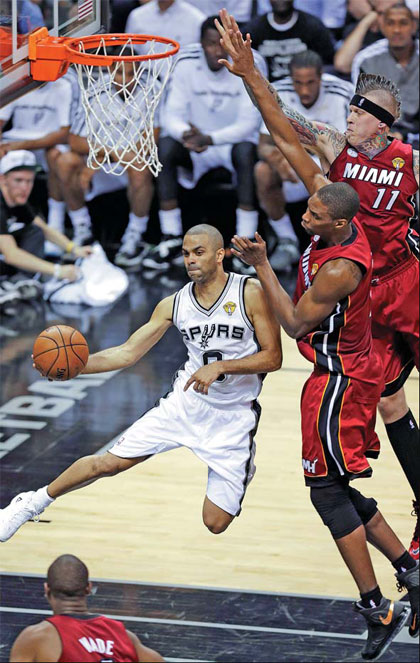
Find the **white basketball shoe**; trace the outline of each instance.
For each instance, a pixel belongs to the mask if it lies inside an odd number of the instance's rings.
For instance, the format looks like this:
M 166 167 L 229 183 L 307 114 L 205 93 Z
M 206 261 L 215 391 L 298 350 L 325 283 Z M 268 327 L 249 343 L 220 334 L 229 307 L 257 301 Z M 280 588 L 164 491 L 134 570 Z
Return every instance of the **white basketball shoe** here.
M 8 506 L 0 510 L 0 542 L 4 542 L 11 538 L 24 523 L 31 519 L 35 519 L 45 510 L 41 507 L 34 504 L 33 497 L 36 491 L 30 491 L 19 494 L 12 500 Z

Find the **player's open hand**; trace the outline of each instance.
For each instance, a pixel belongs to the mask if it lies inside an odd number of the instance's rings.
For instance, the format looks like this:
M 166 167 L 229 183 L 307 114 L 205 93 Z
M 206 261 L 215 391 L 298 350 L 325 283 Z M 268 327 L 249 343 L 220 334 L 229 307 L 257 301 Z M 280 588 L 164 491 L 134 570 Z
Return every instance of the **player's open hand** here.
M 249 265 L 256 266 L 260 265 L 267 261 L 267 257 L 266 244 L 257 231 L 255 234 L 255 243 L 246 237 L 240 237 L 236 235 L 231 239 L 234 246 L 235 247 L 231 249 L 233 254 Z
M 221 37 L 220 42 L 224 49 L 231 58 L 233 62 L 223 59 L 217 61 L 223 65 L 232 73 L 240 77 L 245 77 L 255 69 L 254 60 L 251 47 L 251 38 L 249 32 L 244 40 L 234 17 L 228 13 L 225 8 L 219 11 L 220 21 L 215 18 L 215 25 Z
M 199 368 L 189 379 L 184 386 L 184 392 L 188 390 L 191 385 L 196 392 L 207 395 L 210 385 L 217 380 L 218 377 L 223 373 L 222 366 L 222 362 L 216 361 Z

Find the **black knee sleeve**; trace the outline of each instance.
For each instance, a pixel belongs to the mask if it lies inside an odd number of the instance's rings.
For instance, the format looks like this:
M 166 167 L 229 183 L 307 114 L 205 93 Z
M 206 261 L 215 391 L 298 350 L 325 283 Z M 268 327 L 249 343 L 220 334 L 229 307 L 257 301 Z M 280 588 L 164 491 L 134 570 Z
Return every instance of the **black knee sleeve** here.
M 377 512 L 377 501 L 373 498 L 367 498 L 354 488 L 349 487 L 349 496 L 363 524 L 366 525 Z
M 333 538 L 338 539 L 343 537 L 349 534 L 363 524 L 361 518 L 348 494 L 348 486 L 344 486 L 337 482 L 336 484 L 324 487 L 311 486 L 310 496 L 312 503 L 319 514 L 324 524 L 329 528 Z

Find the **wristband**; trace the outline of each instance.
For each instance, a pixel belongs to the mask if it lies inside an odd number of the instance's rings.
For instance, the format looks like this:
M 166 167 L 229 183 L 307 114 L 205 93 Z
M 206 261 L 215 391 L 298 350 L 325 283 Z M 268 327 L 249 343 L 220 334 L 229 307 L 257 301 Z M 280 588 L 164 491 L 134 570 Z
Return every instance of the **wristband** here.
M 67 243 L 67 244 L 65 248 L 65 252 L 67 253 L 71 253 L 72 252 L 75 245 L 75 242 L 71 240 Z
M 62 272 L 60 263 L 59 265 L 58 263 L 54 264 L 54 269 L 53 276 L 57 279 L 61 279 L 61 272 Z

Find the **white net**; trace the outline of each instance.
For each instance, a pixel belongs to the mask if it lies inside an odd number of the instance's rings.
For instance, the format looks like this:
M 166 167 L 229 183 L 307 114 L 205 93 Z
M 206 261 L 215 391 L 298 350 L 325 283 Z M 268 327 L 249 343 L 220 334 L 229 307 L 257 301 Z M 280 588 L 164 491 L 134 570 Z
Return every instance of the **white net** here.
M 174 58 L 170 56 L 158 59 L 149 59 L 130 62 L 120 60 L 106 67 L 88 64 L 73 64 L 77 70 L 86 122 L 86 135 L 89 146 L 88 167 L 120 175 L 130 167 L 140 171 L 148 168 L 155 177 L 163 167 L 159 161 L 154 132 L 158 122 L 158 105 L 174 64 Z M 136 43 L 129 37 L 124 45 L 117 47 L 102 39 L 97 47 L 85 51 L 83 42 L 79 42 L 79 51 L 93 54 L 127 56 L 134 56 L 138 54 L 135 49 Z M 149 55 L 173 50 L 173 46 L 159 43 L 152 40 L 142 46 L 142 53 Z

